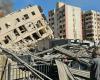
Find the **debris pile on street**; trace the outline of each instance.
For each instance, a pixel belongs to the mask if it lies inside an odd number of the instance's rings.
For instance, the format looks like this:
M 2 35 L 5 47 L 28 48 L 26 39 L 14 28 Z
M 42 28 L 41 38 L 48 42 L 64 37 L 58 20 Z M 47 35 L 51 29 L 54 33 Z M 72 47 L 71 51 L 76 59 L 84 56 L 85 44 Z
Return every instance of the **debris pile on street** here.
M 38 77 L 39 80 L 43 79 L 44 80 L 89 80 L 90 76 L 89 70 L 90 68 L 90 63 L 89 63 L 92 58 L 91 55 L 92 51 L 95 46 L 96 45 L 89 47 L 91 46 L 89 46 L 85 44 L 85 47 L 83 43 L 69 43 L 71 44 L 66 44 L 59 46 L 54 47 L 50 49 L 40 52 L 36 53 L 36 52 L 25 51 L 23 52 L 22 50 L 22 54 L 18 54 L 15 52 L 11 50 L 6 49 L 1 47 L 0 48 L 3 54 L 5 54 L 8 58 L 13 60 L 13 61 L 17 63 L 18 68 L 24 71 L 29 71 L 30 75 L 25 77 L 30 78 L 31 75 L 32 77 L 33 78 L 37 80 Z M 10 78 L 12 78 L 11 76 Z M 61 75 L 62 74 L 64 75 Z M 19 78 L 20 80 L 20 77 Z

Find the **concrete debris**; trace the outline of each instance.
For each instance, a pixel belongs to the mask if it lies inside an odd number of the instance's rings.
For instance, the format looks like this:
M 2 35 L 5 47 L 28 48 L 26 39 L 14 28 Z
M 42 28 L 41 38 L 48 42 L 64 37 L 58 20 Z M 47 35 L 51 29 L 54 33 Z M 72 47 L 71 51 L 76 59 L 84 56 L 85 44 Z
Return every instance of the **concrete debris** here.
M 54 47 L 51 49 L 46 50 L 41 52 L 36 53 L 36 52 L 25 51 L 21 51 L 19 55 L 16 55 L 16 52 L 11 50 L 5 49 L 7 48 L 2 48 L 1 46 L 1 49 L 2 53 L 6 55 L 8 59 L 9 58 L 13 60 L 16 64 L 18 66 L 17 69 L 30 71 L 27 73 L 31 73 L 27 75 L 30 75 L 25 77 L 30 78 L 31 75 L 32 77 L 32 78 L 36 79 L 36 78 L 40 80 L 42 79 L 47 80 L 88 80 L 90 78 L 90 74 L 89 70 L 90 66 L 90 63 L 89 63 L 91 59 L 91 52 L 94 47 L 88 47 L 90 46 L 84 47 L 83 46 L 85 45 L 75 44 L 65 44 L 63 45 Z M 20 74 L 21 76 L 21 73 L 17 73 Z M 15 73 L 17 72 L 15 71 L 14 71 Z M 27 57 L 26 55 L 27 53 Z M 89 56 L 86 56 L 87 55 Z M 30 56 L 32 57 L 29 57 Z M 24 76 L 23 77 L 24 79 Z
M 74 76 L 72 75 L 66 64 L 64 64 L 61 62 L 56 60 L 55 62 L 56 62 L 58 68 L 59 80 L 75 80 Z M 63 74 L 63 75 L 62 76 L 62 74 Z

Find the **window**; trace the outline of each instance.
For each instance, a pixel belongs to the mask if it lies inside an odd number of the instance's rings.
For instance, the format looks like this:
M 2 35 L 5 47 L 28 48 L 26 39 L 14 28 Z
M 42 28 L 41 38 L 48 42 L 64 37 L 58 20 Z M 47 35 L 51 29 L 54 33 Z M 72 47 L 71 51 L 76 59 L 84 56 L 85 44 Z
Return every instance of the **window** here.
M 41 29 L 40 31 L 39 29 L 39 33 L 41 34 L 41 36 L 46 33 L 46 30 L 45 29 Z
M 63 27 L 65 27 L 65 24 L 63 24 Z
M 59 28 L 62 28 L 62 25 L 60 25 Z
M 62 38 L 62 36 L 59 37 Z
M 5 24 L 6 28 L 9 28 L 10 25 L 6 23 Z
M 39 26 L 43 26 L 43 25 L 39 19 L 37 22 L 38 25 L 39 23 Z
M 0 44 L 1 45 L 2 45 L 1 41 Z
M 37 27 L 38 28 L 42 26 L 43 26 L 43 25 L 40 20 L 38 20 L 36 25 Z
M 32 15 L 36 15 L 35 14 L 34 10 L 32 13 L 31 11 Z
M 50 18 L 49 21 L 51 20 Z
M 42 12 L 43 12 L 43 8 L 42 10 L 41 6 L 38 6 L 39 11 Z
M 33 25 L 29 24 L 29 28 L 30 27 Z
M 36 24 L 37 28 L 41 27 L 39 25 L 39 24 Z
M 62 31 L 59 32 L 62 33 Z
M 44 20 L 48 21 L 46 19 L 46 17 L 43 13 L 42 16 L 44 19 Z
M 19 27 L 19 29 L 21 32 L 22 33 L 26 32 L 27 30 L 24 25 L 23 25 Z
M 18 21 L 16 22 L 20 22 L 20 19 L 19 18 L 15 19 Z
M 54 25 L 54 23 L 51 23 L 51 25 Z
M 10 43 L 9 42 L 9 40 L 5 39 L 4 42 L 6 44 Z
M 16 29 L 13 30 L 15 31 L 13 31 L 15 35 L 16 36 L 20 36 L 20 35 Z
M 63 35 L 63 38 L 66 38 L 66 35 Z
M 26 36 L 28 37 L 24 38 L 26 42 L 33 41 L 31 37 L 30 36 Z
M 1 31 L 1 26 L 0 29 Z
M 8 35 L 6 36 L 5 37 L 4 43 L 7 44 L 8 44 L 11 39 Z
M 24 15 L 25 19 L 29 19 L 29 18 L 28 14 L 26 14 Z
M 35 40 L 36 38 L 36 40 L 40 38 L 37 33 L 33 33 L 32 35 Z

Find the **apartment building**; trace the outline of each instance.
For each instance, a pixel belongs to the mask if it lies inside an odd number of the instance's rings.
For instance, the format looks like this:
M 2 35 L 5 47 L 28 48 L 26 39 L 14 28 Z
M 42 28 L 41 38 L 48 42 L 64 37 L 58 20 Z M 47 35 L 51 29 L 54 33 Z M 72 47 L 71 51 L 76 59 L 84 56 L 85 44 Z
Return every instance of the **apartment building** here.
M 84 39 L 89 40 L 96 41 L 100 40 L 100 12 L 94 11 L 95 10 L 91 10 L 89 11 L 84 11 L 83 14 L 83 27 Z
M 60 2 L 59 1 L 56 5 L 56 9 L 50 10 L 48 14 L 48 18 L 49 26 L 50 24 L 52 31 L 53 29 L 53 33 L 55 38 L 68 39 L 78 39 L 82 40 L 82 21 L 81 8 L 73 6 Z
M 40 49 L 47 48 L 47 44 L 45 42 L 49 39 L 51 39 L 53 35 L 52 36 L 52 31 L 49 26 L 43 13 L 42 14 L 42 10 L 41 7 L 37 6 L 29 6 L 24 9 L 21 9 L 21 10 L 11 13 L 4 17 L 0 19 L 0 45 L 2 45 L 7 48 L 11 48 L 15 49 L 14 46 L 18 46 L 16 47 L 20 46 L 22 47 L 23 45 L 23 47 L 28 45 L 28 46 L 33 44 L 33 45 L 37 46 L 36 45 L 40 47 L 40 44 L 42 44 Z

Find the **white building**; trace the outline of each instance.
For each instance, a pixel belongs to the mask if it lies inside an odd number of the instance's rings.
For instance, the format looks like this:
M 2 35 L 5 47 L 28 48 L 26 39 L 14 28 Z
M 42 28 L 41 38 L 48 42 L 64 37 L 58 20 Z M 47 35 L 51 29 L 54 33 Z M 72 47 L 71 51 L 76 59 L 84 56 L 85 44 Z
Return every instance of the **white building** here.
M 48 20 L 51 27 L 53 31 L 54 35 L 55 38 L 59 38 L 70 39 L 78 39 L 82 40 L 82 20 L 81 16 L 82 18 L 81 13 L 81 8 L 77 7 L 62 3 L 63 2 L 58 2 L 56 6 L 56 9 L 49 11 L 48 16 Z
M 15 48 L 13 47 L 17 45 L 22 46 L 28 46 L 26 45 L 30 46 L 29 45 L 39 46 L 39 44 L 42 40 L 42 44 L 44 40 L 45 43 L 48 39 L 52 38 L 53 34 L 52 36 L 52 31 L 49 26 L 46 20 L 45 19 L 43 12 L 42 14 L 42 9 L 38 6 L 28 6 L 27 8 L 23 9 L 20 10 L 12 13 L 0 19 L 0 44 L 8 48 L 12 48 L 10 47 Z M 46 43 L 41 46 L 43 47 L 39 49 L 46 48 L 47 48 L 47 44 Z M 38 45 L 35 45 L 36 44 Z

